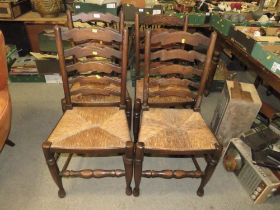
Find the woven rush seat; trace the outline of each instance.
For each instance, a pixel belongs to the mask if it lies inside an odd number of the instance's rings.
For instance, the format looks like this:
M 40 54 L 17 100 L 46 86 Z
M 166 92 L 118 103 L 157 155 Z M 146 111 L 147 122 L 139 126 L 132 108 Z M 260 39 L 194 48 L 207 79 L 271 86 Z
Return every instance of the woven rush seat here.
M 144 111 L 142 116 L 141 127 L 139 135 L 139 140 L 145 144 L 145 149 L 168 150 L 180 151 L 209 150 L 215 149 L 215 145 L 217 141 L 215 137 L 204 121 L 200 113 L 194 111 L 190 109 L 172 109 L 150 108 L 149 111 Z
M 78 150 L 110 148 L 124 148 L 127 141 L 131 141 L 125 113 L 125 111 L 121 110 L 117 107 L 75 107 L 71 110 L 67 110 L 64 114 L 51 134 L 47 140 L 52 143 L 50 148 L 65 149 L 73 149 Z
M 156 96 L 152 97 L 150 96 L 148 100 L 149 104 L 152 105 L 156 104 L 159 105 L 165 105 L 176 104 L 181 104 L 189 102 L 191 102 L 194 100 L 191 98 L 187 98 L 189 97 L 184 98 L 175 96 Z M 136 98 L 142 99 L 140 100 L 143 101 L 143 83 L 144 83 L 143 79 L 136 81 Z M 170 89 L 170 87 L 166 87 L 154 86 L 156 87 L 151 87 L 149 88 L 149 92 L 151 93 L 154 91 L 165 91 L 168 89 Z M 179 87 L 174 87 L 173 85 L 172 90 L 184 90 L 183 88 Z M 154 78 L 149 79 L 152 81 L 153 79 Z

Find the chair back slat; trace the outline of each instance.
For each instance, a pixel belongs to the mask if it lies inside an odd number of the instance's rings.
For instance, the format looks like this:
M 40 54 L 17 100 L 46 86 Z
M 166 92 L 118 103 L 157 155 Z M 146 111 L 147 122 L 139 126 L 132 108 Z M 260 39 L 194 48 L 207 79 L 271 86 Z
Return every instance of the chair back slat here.
M 194 75 L 201 76 L 201 75 L 203 71 L 192 66 L 185 66 L 177 64 L 169 64 L 165 65 L 161 65 L 150 69 L 150 75 L 154 75 L 152 74 L 159 75 L 177 74 L 185 75 L 189 75 L 193 74 Z
M 75 42 L 81 42 L 90 40 L 97 41 L 101 41 L 109 43 L 116 42 L 117 42 L 121 43 L 122 39 L 122 35 L 116 31 L 106 29 L 106 28 L 75 28 L 65 31 L 62 32 L 62 40 L 69 40 Z
M 154 101 L 154 97 L 159 97 L 168 99 L 168 97 L 182 98 L 178 102 L 183 104 L 191 102 L 195 109 L 200 107 L 201 99 L 209 72 L 213 55 L 217 35 L 214 31 L 209 39 L 197 33 L 191 34 L 184 32 L 164 32 L 160 35 L 151 32 L 151 30 L 147 30 L 145 37 L 145 49 L 144 60 L 145 66 L 144 73 L 143 96 L 143 107 L 148 109 L 149 97 Z M 156 40 L 156 37 L 163 37 L 159 42 L 170 44 L 184 38 L 185 40 L 188 36 L 194 42 L 194 46 L 198 46 L 203 40 L 208 42 L 208 49 L 206 55 L 196 51 L 193 47 L 190 51 L 186 48 L 178 49 L 165 49 L 163 43 L 163 47 L 164 48 L 151 53 L 151 47 L 155 42 L 152 43 L 152 40 Z M 198 64 L 194 61 L 200 61 L 203 65 L 203 70 L 194 66 Z M 193 77 L 198 76 L 200 77 L 200 82 L 197 82 Z M 178 62 L 178 60 L 187 61 L 187 63 L 183 62 Z M 156 79 L 154 76 L 164 76 Z M 167 75 L 173 75 L 171 78 Z M 168 61 L 166 65 L 164 61 Z M 156 63 L 158 65 L 151 66 Z M 183 43 L 189 43 L 187 41 Z M 160 62 L 157 62 L 159 58 Z
M 142 18 L 140 23 L 140 20 L 139 15 L 137 12 L 135 15 L 135 64 L 136 78 L 140 78 L 141 58 L 141 54 L 139 50 L 144 49 L 142 39 L 143 41 L 144 37 L 145 30 L 150 29 L 154 29 L 152 33 L 161 33 L 164 31 L 172 31 L 177 30 L 171 27 L 177 27 L 177 29 L 182 29 L 183 31 L 187 31 L 188 29 L 188 16 L 183 17 L 185 18 L 180 18 L 172 16 L 162 15 L 150 15 L 143 18 L 143 21 Z M 161 47 L 157 45 L 156 44 L 153 48 Z
M 197 89 L 199 88 L 199 84 L 188 79 L 181 79 L 173 77 L 171 78 L 150 78 L 149 87 L 157 87 L 155 86 L 162 87 L 174 86 L 181 87 L 186 87 L 190 86 Z
M 161 33 L 157 33 L 152 37 L 151 42 L 152 46 L 154 44 L 159 44 L 162 46 L 179 43 L 185 44 L 193 46 L 209 46 L 210 40 L 209 38 L 199 33 L 194 33 L 192 34 L 187 32 L 181 31 L 176 31 L 172 32 L 171 30 L 172 36 L 169 35 L 169 32 Z
M 66 106 L 71 107 L 78 104 L 76 103 L 77 98 L 82 98 L 81 102 L 89 96 L 93 96 L 88 104 L 100 106 L 92 101 L 109 96 L 110 100 L 104 103 L 106 105 L 118 105 L 124 108 L 126 104 L 126 87 L 128 46 L 128 30 L 124 27 L 123 34 L 106 28 L 95 31 L 96 29 L 81 28 L 79 29 L 75 28 L 62 32 L 60 27 L 56 26 L 55 29 L 56 41 L 58 52 L 60 68 L 63 81 L 63 85 L 64 89 Z M 62 39 L 69 39 L 76 42 L 87 39 L 92 40 L 94 39 L 102 42 L 97 43 L 87 42 L 77 45 L 69 49 L 63 50 Z M 111 42 L 112 44 L 116 41 L 120 43 L 119 51 L 107 45 L 101 45 L 105 42 Z M 74 58 L 70 64 L 64 61 L 70 57 Z M 108 77 L 113 72 L 118 74 L 112 78 Z M 102 57 L 101 60 L 96 57 Z M 116 101 L 119 96 L 119 102 Z M 97 73 L 99 75 L 93 75 Z
M 162 49 L 164 50 L 161 50 L 151 53 L 151 58 L 152 60 L 159 59 L 162 61 L 167 61 L 171 60 L 178 59 L 185 61 L 193 62 L 196 60 L 201 61 L 199 62 L 204 62 L 206 57 L 204 54 L 198 52 L 193 50 L 189 51 L 186 51 L 182 49 L 176 49 L 168 50 Z
M 194 98 L 198 95 L 193 93 L 187 89 L 180 89 L 174 90 L 170 89 L 172 90 L 163 90 L 153 91 L 149 91 L 149 97 L 158 97 L 156 96 L 162 97 L 166 97 L 173 96 L 183 98 Z
M 106 76 L 101 77 L 99 76 L 78 76 L 80 77 L 76 77 L 70 80 L 69 81 L 70 84 L 78 83 L 82 86 L 84 86 L 94 84 L 99 84 L 109 86 L 107 85 L 113 84 L 120 87 L 121 85 L 121 80 L 117 78 L 114 78 Z
M 119 16 L 116 16 L 110 13 L 105 13 L 107 14 L 97 12 L 93 12 L 85 13 L 74 14 L 74 16 L 69 10 L 65 13 L 67 13 L 67 24 L 69 29 L 75 28 L 74 27 L 74 22 L 89 23 L 93 24 L 97 24 L 99 22 L 105 23 L 106 26 L 111 28 L 116 29 L 120 32 L 122 32 L 124 27 L 124 20 L 123 13 L 121 10 Z
M 87 86 L 82 86 L 76 89 L 72 90 L 71 89 L 71 94 L 76 95 L 80 95 L 84 96 L 93 95 L 110 96 L 111 95 L 115 96 L 119 96 L 121 95 L 121 91 L 118 89 L 114 89 L 106 87 L 105 88 L 101 88 L 93 87 L 94 88 Z
M 106 46 L 102 48 L 98 47 L 85 45 L 83 46 L 78 45 L 71 48 L 67 49 L 66 49 L 64 53 L 66 57 L 71 56 L 75 56 L 76 58 L 87 57 L 93 57 L 91 56 L 98 57 L 110 58 L 114 57 L 120 59 L 121 59 L 121 52 L 112 48 Z
M 97 72 L 101 73 L 102 72 L 108 74 L 113 73 L 111 72 L 121 73 L 121 67 L 111 63 L 107 62 L 100 62 L 94 61 L 96 62 L 89 62 L 83 63 L 85 62 L 79 62 L 66 66 L 66 70 L 69 74 L 69 72 L 77 71 L 80 73 L 93 72 Z

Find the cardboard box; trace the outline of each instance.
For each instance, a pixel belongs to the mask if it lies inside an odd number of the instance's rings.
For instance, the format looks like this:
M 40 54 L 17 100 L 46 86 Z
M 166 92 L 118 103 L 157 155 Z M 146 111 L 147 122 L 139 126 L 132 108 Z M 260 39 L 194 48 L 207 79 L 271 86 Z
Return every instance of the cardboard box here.
M 92 12 L 109 13 L 114 14 L 112 15 L 117 15 L 118 13 L 119 4 L 118 6 L 117 3 L 113 3 L 103 4 L 101 5 L 89 3 L 79 2 L 74 2 L 73 6 L 74 8 L 74 13 L 76 14 L 84 12 L 85 13 Z
M 138 11 L 139 15 L 140 23 L 142 19 L 145 15 L 158 15 L 163 13 L 163 10 L 161 5 L 155 5 L 151 8 L 144 8 L 146 7 L 140 8 L 133 6 L 135 5 L 129 4 L 124 4 L 123 3 L 122 8 L 124 15 L 124 20 L 127 21 L 134 21 L 135 19 L 135 15 Z
M 280 31 L 279 27 L 268 27 L 263 29 L 267 32 L 265 36 L 255 36 L 256 31 L 260 31 L 260 27 L 252 27 L 236 26 L 231 29 L 230 35 L 231 39 L 235 42 L 245 51 L 249 54 L 251 54 L 255 44 L 258 42 L 275 43 L 279 43 L 280 39 L 277 35 Z

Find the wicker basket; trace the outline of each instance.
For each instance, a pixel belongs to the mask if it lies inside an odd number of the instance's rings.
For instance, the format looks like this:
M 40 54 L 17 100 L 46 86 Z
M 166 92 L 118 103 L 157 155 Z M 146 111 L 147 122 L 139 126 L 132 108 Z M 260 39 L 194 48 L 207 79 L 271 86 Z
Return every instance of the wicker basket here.
M 61 0 L 34 0 L 34 5 L 35 9 L 39 12 L 42 17 L 57 17 L 59 14 L 61 10 Z

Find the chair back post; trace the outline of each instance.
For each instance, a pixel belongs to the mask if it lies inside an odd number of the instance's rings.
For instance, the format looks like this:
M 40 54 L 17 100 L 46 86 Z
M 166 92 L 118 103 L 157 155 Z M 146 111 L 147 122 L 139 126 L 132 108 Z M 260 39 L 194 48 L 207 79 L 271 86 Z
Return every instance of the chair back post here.
M 151 34 L 151 30 L 146 30 L 145 35 L 145 45 L 144 62 L 145 67 L 144 70 L 144 77 L 143 94 L 143 108 L 147 109 L 148 107 L 149 88 L 149 80 L 150 64 L 150 60 L 151 54 L 150 50 Z
M 73 29 L 74 27 L 72 16 L 72 12 L 69 10 L 66 11 L 67 19 L 67 25 L 68 29 Z
M 121 9 L 119 16 L 119 32 L 122 33 L 123 33 L 124 27 L 124 14 L 122 10 Z
M 61 29 L 60 27 L 56 25 L 54 29 L 55 33 L 56 41 L 56 45 L 58 54 L 60 71 L 61 73 L 63 84 L 63 86 L 65 98 L 66 107 L 72 107 L 71 98 L 70 94 L 68 78 L 66 70 L 64 52 L 62 38 L 61 33 Z
M 204 91 L 209 74 L 209 71 L 210 69 L 213 56 L 216 42 L 217 37 L 217 33 L 216 32 L 212 32 L 210 40 L 210 43 L 207 51 L 206 60 L 204 65 L 203 72 L 201 79 L 197 97 L 195 107 L 194 105 L 194 110 L 199 110 L 200 108 L 201 103 L 202 95 Z
M 139 15 L 137 12 L 135 15 L 135 67 L 136 79 L 139 79 L 140 77 L 140 51 L 139 53 L 140 49 L 140 31 L 139 26 L 140 28 L 139 23 L 140 25 L 139 20 Z
M 187 32 L 188 30 L 188 15 L 186 15 L 184 21 L 183 31 Z
M 121 90 L 120 107 L 123 108 L 124 108 L 126 104 L 126 82 L 127 74 L 128 56 L 128 29 L 126 28 L 125 27 L 123 31 L 122 42 L 122 65 L 121 82 Z
M 7 86 L 8 76 L 8 71 L 6 57 L 6 50 L 4 37 L 2 31 L 0 31 L 0 90 L 1 90 Z

